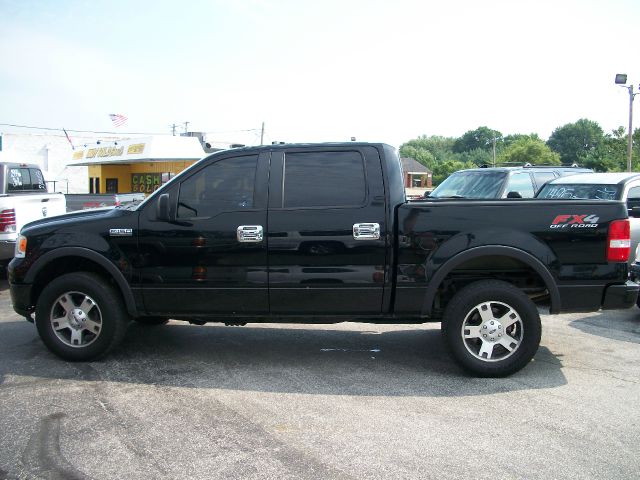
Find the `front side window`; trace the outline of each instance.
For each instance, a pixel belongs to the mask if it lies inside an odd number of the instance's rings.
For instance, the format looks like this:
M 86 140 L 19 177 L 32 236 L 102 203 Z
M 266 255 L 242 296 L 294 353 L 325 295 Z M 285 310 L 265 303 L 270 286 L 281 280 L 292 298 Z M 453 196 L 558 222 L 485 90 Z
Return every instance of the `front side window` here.
M 253 208 L 255 177 L 258 155 L 250 155 L 224 159 L 211 164 L 189 177 L 180 184 L 177 213 L 177 218 L 211 217 L 225 211 L 233 211 L 249 209 Z
M 366 196 L 366 187 L 363 157 L 358 151 L 334 151 L 332 152 L 319 152 L 287 153 L 285 158 L 284 177 L 283 204 L 284 208 L 335 206 L 360 206 L 364 203 Z
M 552 172 L 533 172 L 534 179 L 536 183 L 538 189 L 539 189 L 546 183 L 556 178 L 555 174 Z
M 522 172 L 520 173 L 514 173 L 510 178 L 508 182 L 507 187 L 504 193 L 505 197 L 509 192 L 518 192 L 522 198 L 532 198 L 535 192 L 534 191 L 532 182 L 531 177 L 528 172 Z

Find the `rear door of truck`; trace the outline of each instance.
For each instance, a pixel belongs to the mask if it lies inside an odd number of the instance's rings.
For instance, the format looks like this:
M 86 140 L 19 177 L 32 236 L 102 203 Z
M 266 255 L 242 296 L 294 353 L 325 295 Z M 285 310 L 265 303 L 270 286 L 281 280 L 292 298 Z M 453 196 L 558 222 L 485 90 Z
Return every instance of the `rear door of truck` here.
M 355 144 L 351 146 L 320 146 L 314 149 L 294 147 L 274 151 L 271 160 L 268 221 L 269 300 L 271 313 L 276 315 L 377 314 L 381 312 L 384 290 L 384 271 L 388 233 L 386 224 L 384 187 L 380 155 L 375 147 Z

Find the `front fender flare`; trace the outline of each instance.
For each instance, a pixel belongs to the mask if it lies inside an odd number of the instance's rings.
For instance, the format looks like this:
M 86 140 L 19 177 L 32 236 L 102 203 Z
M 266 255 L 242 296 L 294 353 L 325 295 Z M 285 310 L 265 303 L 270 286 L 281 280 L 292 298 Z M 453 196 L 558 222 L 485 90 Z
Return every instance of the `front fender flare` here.
M 561 302 L 559 290 L 553 276 L 542 262 L 530 254 L 524 251 L 513 247 L 503 246 L 482 246 L 472 248 L 459 253 L 442 264 L 431 279 L 427 288 L 422 308 L 422 315 L 430 315 L 432 311 L 435 298 L 439 287 L 448 274 L 460 265 L 469 260 L 485 256 L 504 256 L 516 259 L 522 262 L 533 269 L 543 280 L 550 295 L 551 302 L 550 313 L 558 313 L 561 308 Z
M 83 247 L 62 247 L 50 251 L 44 254 L 36 260 L 29 270 L 23 282 L 33 284 L 41 270 L 53 260 L 64 257 L 81 257 L 94 262 L 106 270 L 112 277 L 115 281 L 123 297 L 128 313 L 134 317 L 138 315 L 134 297 L 129 284 L 120 270 L 112 263 L 108 261 L 105 257 L 94 251 Z

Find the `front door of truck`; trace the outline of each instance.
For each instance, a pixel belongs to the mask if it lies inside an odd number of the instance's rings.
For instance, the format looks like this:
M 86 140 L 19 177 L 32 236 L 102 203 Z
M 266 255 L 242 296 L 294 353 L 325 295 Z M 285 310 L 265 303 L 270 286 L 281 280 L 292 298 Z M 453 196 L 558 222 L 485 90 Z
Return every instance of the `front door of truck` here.
M 269 153 L 256 154 L 236 152 L 210 158 L 189 171 L 187 175 L 176 180 L 168 190 L 171 221 L 157 219 L 158 198 L 144 206 L 140 216 L 138 266 L 140 277 L 140 290 L 147 312 L 155 315 L 170 314 L 175 318 L 216 314 L 228 314 L 247 315 L 268 313 L 266 228 L 267 212 L 267 188 Z
M 378 150 L 372 147 L 355 145 L 350 147 L 293 148 L 273 151 L 271 165 L 268 223 L 269 285 L 271 314 L 303 314 L 307 315 L 356 314 L 380 314 L 383 297 L 386 256 L 387 226 L 385 222 L 385 202 L 383 178 Z

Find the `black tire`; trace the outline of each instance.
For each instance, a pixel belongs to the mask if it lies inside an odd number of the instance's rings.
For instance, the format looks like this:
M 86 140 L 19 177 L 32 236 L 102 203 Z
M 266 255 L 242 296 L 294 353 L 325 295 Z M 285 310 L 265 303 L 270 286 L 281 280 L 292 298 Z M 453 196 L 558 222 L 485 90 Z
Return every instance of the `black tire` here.
M 463 368 L 474 375 L 482 377 L 503 377 L 517 372 L 529 363 L 537 351 L 541 336 L 541 322 L 536 306 L 521 290 L 506 282 L 494 280 L 486 280 L 472 283 L 459 291 L 446 306 L 442 322 L 442 332 L 446 343 L 455 361 Z
M 136 322 L 144 325 L 153 326 L 164 325 L 168 323 L 169 319 L 164 317 L 148 316 L 146 317 L 137 317 L 132 320 L 136 321 Z
M 39 335 L 45 344 L 53 353 L 66 360 L 75 361 L 87 361 L 99 358 L 119 344 L 124 335 L 129 318 L 119 293 L 97 274 L 86 272 L 76 272 L 61 276 L 50 283 L 44 288 L 37 301 L 35 321 Z

